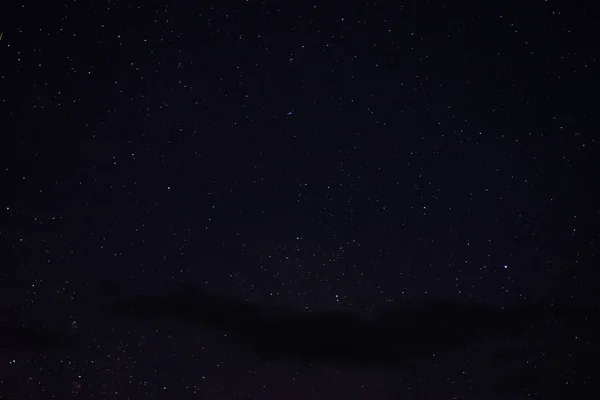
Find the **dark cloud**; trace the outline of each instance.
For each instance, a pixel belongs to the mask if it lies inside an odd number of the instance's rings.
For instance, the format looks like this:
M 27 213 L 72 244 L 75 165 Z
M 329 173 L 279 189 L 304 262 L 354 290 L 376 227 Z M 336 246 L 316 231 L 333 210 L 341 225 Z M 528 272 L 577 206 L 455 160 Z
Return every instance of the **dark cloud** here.
M 577 306 L 547 307 L 533 305 L 501 309 L 477 304 L 417 299 L 401 301 L 368 314 L 342 310 L 307 310 L 290 305 L 267 305 L 246 301 L 239 298 L 212 294 L 194 290 L 183 290 L 160 296 L 121 293 L 121 299 L 98 301 L 86 311 L 90 318 L 81 320 L 80 326 L 64 326 L 62 330 L 43 324 L 23 323 L 18 316 L 5 314 L 0 319 L 0 337 L 5 353 L 3 362 L 9 367 L 13 356 L 20 361 L 23 353 L 66 355 L 86 354 L 90 347 L 97 349 L 96 357 L 102 355 L 102 348 L 92 343 L 121 345 L 128 335 L 141 327 L 147 332 L 166 332 L 180 343 L 193 343 L 196 335 L 204 347 L 212 343 L 220 347 L 214 351 L 232 355 L 239 360 L 273 362 L 277 365 L 298 366 L 324 366 L 357 371 L 400 372 L 404 378 L 418 381 L 421 376 L 460 368 L 477 353 L 477 364 L 472 373 L 473 385 L 479 388 L 479 392 L 504 398 L 523 393 L 546 393 L 548 385 L 565 386 L 574 379 L 570 374 L 596 361 L 600 348 L 594 332 L 600 331 L 600 319 L 597 309 Z M 593 383 L 591 376 L 582 378 L 590 388 Z M 154 351 L 152 345 L 139 350 Z
M 290 306 L 264 306 L 232 297 L 213 295 L 189 290 L 170 295 L 141 297 L 112 304 L 108 314 L 132 321 L 144 320 L 158 324 L 166 321 L 182 323 L 206 331 L 219 332 L 226 346 L 260 359 L 318 364 L 372 368 L 402 368 L 408 362 L 437 353 L 459 350 L 486 340 L 510 340 L 528 334 L 549 319 L 559 320 L 570 326 L 598 327 L 598 312 L 594 309 L 559 307 L 518 307 L 507 309 L 498 309 L 487 306 L 446 301 L 412 301 L 400 302 L 368 315 L 348 311 L 326 310 L 308 311 Z
M 55 348 L 65 348 L 71 345 L 74 341 L 75 337 L 65 332 L 50 329 L 43 326 L 17 322 L 15 318 L 0 316 L 0 341 L 1 345 L 0 350 L 11 352 L 38 351 L 42 351 Z

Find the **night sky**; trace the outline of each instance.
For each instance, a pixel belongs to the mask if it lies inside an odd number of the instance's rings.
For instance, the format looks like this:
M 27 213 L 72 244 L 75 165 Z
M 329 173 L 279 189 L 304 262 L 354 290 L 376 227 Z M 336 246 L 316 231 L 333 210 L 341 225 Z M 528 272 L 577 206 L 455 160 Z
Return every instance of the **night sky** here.
M 534 0 L 523 2 L 345 1 L 120 2 L 103 0 L 94 2 L 12 3 L 0 11 L 0 168 L 0 399 L 566 399 L 600 392 L 594 365 L 600 355 L 600 272 L 597 267 L 600 211 L 597 126 L 599 14 L 584 3 Z

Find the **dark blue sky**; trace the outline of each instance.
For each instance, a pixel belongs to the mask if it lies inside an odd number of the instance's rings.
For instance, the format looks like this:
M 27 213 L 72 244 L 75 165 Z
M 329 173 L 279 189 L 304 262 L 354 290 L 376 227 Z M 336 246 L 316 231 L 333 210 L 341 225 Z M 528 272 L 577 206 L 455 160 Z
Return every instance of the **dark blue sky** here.
M 567 6 L 555 1 L 492 4 L 440 2 L 324 2 L 242 1 L 215 6 L 186 3 L 15 4 L 1 21 L 0 106 L 3 188 L 0 237 L 9 259 L 0 278 L 1 313 L 6 356 L 0 356 L 0 393 L 12 398 L 221 398 L 225 399 L 316 398 L 546 398 L 588 388 L 593 377 L 573 354 L 598 354 L 587 312 L 598 305 L 597 226 L 599 214 L 595 95 L 598 91 L 595 11 L 577 1 Z M 379 372 L 363 365 L 349 371 L 346 364 L 313 367 L 240 355 L 213 335 L 220 336 L 182 311 L 179 320 L 131 316 L 130 321 L 102 310 L 117 302 L 157 296 L 176 296 L 181 288 L 254 303 L 258 309 L 287 304 L 309 313 L 335 310 L 369 316 L 385 307 L 399 307 L 398 320 L 422 311 L 419 301 L 488 307 L 498 310 L 542 310 L 526 331 L 504 329 L 449 351 L 435 361 L 424 355 L 400 372 Z M 556 306 L 587 310 L 580 325 L 551 310 Z M 437 314 L 424 311 L 421 317 L 449 336 L 457 327 L 436 324 Z M 477 324 L 478 316 L 464 318 L 465 324 Z

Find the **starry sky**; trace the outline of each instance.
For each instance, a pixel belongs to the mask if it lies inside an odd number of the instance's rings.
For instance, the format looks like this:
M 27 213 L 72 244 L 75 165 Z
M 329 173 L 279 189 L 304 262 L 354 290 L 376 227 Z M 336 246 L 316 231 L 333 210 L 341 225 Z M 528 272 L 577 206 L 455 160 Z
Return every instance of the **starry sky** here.
M 589 365 L 599 357 L 600 295 L 597 248 L 600 211 L 596 109 L 599 15 L 584 3 L 534 0 L 529 2 L 342 1 L 120 2 L 13 3 L 0 20 L 0 153 L 1 173 L 0 246 L 4 255 L 0 277 L 0 399 L 496 399 L 567 398 L 599 388 Z

